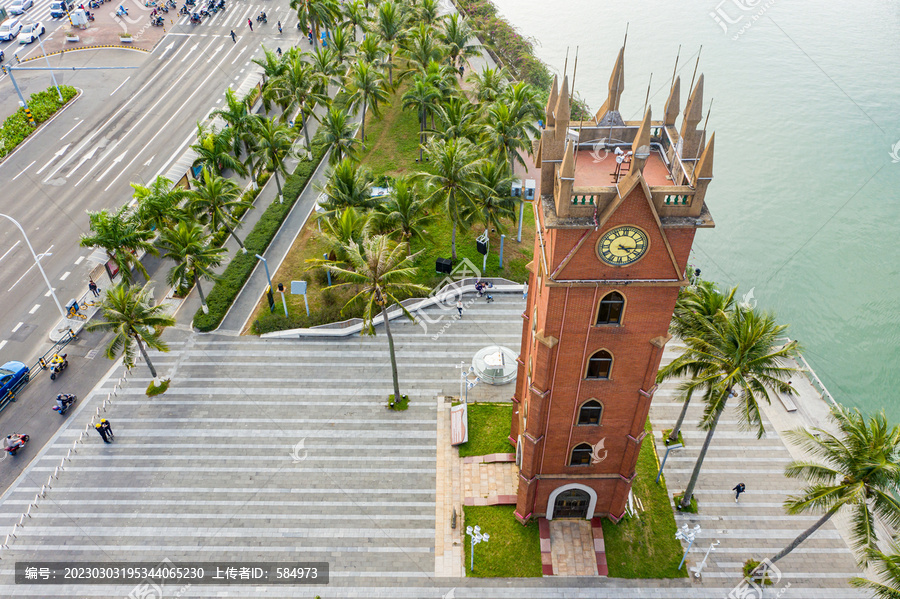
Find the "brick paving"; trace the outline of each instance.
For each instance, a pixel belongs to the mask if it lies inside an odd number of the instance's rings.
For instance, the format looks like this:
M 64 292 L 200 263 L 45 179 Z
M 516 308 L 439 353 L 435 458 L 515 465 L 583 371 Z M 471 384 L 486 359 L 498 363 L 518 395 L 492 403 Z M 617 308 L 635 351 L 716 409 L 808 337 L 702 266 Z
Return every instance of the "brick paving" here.
M 594 538 L 592 532 L 591 522 L 587 520 L 557 519 L 549 522 L 551 557 L 554 576 L 597 576 L 598 572 L 596 558 L 594 552 Z

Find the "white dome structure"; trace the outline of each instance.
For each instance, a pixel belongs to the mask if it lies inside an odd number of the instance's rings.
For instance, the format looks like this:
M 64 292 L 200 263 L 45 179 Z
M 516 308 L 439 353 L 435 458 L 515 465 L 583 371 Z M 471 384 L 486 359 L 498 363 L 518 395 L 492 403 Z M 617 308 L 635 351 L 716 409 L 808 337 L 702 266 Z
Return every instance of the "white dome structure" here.
M 474 372 L 483 382 L 493 385 L 503 385 L 515 380 L 518 366 L 516 361 L 517 355 L 514 351 L 506 347 L 494 345 L 483 348 L 476 353 L 472 362 Z

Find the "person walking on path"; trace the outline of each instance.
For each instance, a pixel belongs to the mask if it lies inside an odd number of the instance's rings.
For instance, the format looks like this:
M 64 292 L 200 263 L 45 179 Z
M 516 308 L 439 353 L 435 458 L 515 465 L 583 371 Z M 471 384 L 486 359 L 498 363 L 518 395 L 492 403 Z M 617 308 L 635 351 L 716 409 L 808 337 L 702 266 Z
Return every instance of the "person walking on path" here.
M 109 421 L 105 419 L 101 419 L 101 429 L 106 431 L 107 435 L 110 440 L 114 440 L 115 436 L 111 428 Z
M 463 305 L 461 301 L 457 301 L 456 307 L 458 311 L 460 317 L 462 316 L 463 312 Z
M 739 499 L 740 494 L 745 492 L 745 484 L 743 483 L 739 483 L 731 490 L 735 491 L 735 502 L 737 503 Z
M 88 286 L 90 291 L 94 296 L 94 297 L 98 297 L 100 296 L 100 292 L 98 287 L 94 281 L 90 278 L 89 277 L 89 282 Z
M 280 35 L 282 32 L 282 26 L 280 20 L 279 20 L 277 24 L 277 27 Z
M 105 443 L 110 443 L 108 435 L 108 430 L 103 427 L 101 423 L 96 423 L 95 427 Z
M 253 31 L 252 21 L 249 17 L 248 19 L 248 24 L 251 31 Z
M 233 41 L 233 43 L 236 43 L 236 35 L 232 28 L 232 30 L 230 31 L 230 35 Z

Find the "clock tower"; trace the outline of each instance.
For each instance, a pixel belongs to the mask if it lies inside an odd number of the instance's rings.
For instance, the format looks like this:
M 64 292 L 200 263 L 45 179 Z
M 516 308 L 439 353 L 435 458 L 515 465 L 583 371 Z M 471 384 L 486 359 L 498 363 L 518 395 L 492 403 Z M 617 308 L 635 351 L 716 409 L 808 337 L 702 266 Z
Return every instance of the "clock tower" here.
M 546 125 L 535 145 L 542 197 L 534 202 L 537 230 L 524 321 L 510 439 L 515 445 L 519 475 L 516 516 L 521 522 L 540 515 L 549 519 L 607 516 L 616 521 L 623 516 L 655 388 L 655 380 L 679 288 L 687 284 L 685 272 L 696 229 L 715 226 L 704 200 L 712 176 L 714 137 L 701 128 L 703 75 L 697 80 L 682 114 L 680 107 L 680 79 L 674 79 L 661 120 L 652 120 L 649 107 L 640 121 L 624 121 L 618 109 L 624 82 L 624 48 L 619 52 L 609 83 L 608 98 L 592 120 L 571 122 L 568 79 L 554 80 L 546 110 Z

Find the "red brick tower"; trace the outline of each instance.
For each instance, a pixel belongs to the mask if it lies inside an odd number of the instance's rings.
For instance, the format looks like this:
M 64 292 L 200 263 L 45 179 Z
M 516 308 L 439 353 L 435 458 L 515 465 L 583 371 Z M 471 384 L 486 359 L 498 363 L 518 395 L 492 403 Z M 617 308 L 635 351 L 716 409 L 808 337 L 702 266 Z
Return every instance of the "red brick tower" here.
M 533 516 L 589 518 L 603 515 L 617 520 L 623 515 L 645 429 L 657 373 L 678 291 L 686 282 L 684 275 L 696 228 L 715 226 L 703 199 L 712 175 L 714 138 L 701 129 L 703 79 L 701 75 L 686 105 L 680 129 L 674 127 L 679 113 L 679 80 L 673 82 L 662 121 L 652 121 L 649 108 L 641 121 L 624 122 L 618 111 L 623 85 L 623 47 L 613 68 L 607 101 L 592 121 L 570 122 L 568 79 L 559 87 L 555 79 L 546 111 L 546 126 L 537 145 L 536 164 L 541 170 L 541 199 L 534 204 L 538 229 L 527 297 L 510 440 L 516 444 L 520 473 L 516 514 L 523 522 Z

